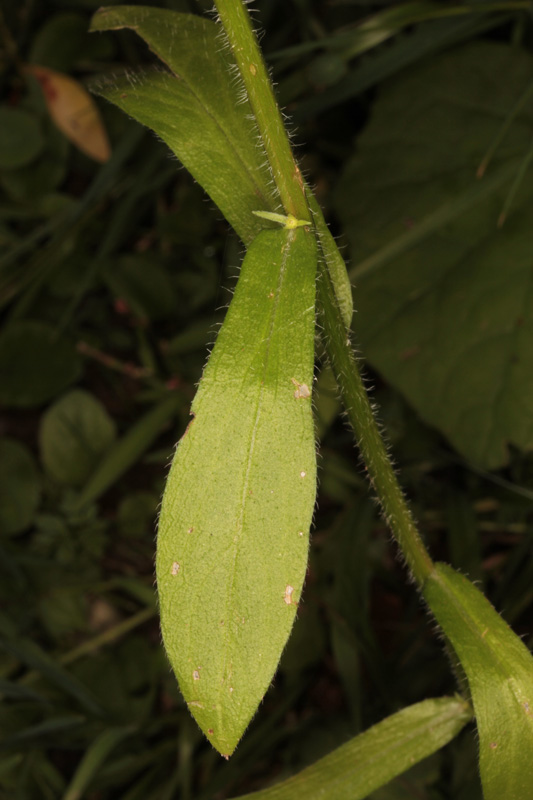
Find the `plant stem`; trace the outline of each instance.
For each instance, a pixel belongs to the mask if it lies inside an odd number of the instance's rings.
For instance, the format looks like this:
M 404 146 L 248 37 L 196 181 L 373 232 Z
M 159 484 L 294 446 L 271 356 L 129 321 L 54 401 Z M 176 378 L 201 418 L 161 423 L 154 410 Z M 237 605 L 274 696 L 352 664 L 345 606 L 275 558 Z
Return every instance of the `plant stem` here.
M 333 283 L 325 259 L 321 258 L 319 263 L 318 300 L 321 307 L 327 352 L 370 479 L 375 489 L 389 525 L 417 582 L 422 586 L 434 567 L 421 538 L 397 480 L 382 437 L 379 430 L 355 360 Z M 245 5 L 241 0 L 216 0 L 216 6 L 243 79 L 259 130 L 286 213 L 292 214 L 298 219 L 311 219 L 305 195 L 305 185 L 294 159 L 272 88 Z
M 417 583 L 421 586 L 435 567 L 422 541 L 415 522 L 399 485 L 365 389 L 336 298 L 333 286 L 324 259 L 320 259 L 317 290 L 327 353 L 351 424 L 365 465 L 365 469 L 378 497 L 388 524 L 400 547 L 407 563 Z
M 286 214 L 291 214 L 298 219 L 310 219 L 306 198 L 303 178 L 293 156 L 281 114 L 274 96 L 272 87 L 252 25 L 248 12 L 241 0 L 215 0 L 215 4 L 245 86 L 251 106 L 253 110 L 277 188 Z

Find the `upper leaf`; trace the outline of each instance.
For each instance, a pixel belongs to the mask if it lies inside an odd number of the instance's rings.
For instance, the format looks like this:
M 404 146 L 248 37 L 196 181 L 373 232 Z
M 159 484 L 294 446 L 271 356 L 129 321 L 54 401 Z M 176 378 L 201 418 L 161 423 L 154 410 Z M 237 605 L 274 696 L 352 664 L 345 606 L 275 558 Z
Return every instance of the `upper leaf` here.
M 484 180 L 476 183 L 476 169 L 515 103 L 531 81 L 533 61 L 521 50 L 487 42 L 478 42 L 428 62 L 425 68 L 404 74 L 385 88 L 374 105 L 372 119 L 359 139 L 357 155 L 350 162 L 338 190 L 337 204 L 350 240 L 355 267 L 351 274 L 357 284 L 357 333 L 366 356 L 408 399 L 426 421 L 439 428 L 459 451 L 476 463 L 493 469 L 507 462 L 507 443 L 527 448 L 533 445 L 533 420 L 529 399 L 533 392 L 533 296 L 530 290 L 532 279 L 533 219 L 532 182 L 525 178 L 507 223 L 499 230 L 496 223 L 517 168 L 530 146 L 533 115 L 531 104 L 515 118 Z
M 261 232 L 247 252 L 235 294 L 191 408 L 194 416 L 178 447 L 163 498 L 158 537 L 157 570 L 163 640 L 190 710 L 215 747 L 225 756 L 232 753 L 270 683 L 294 620 L 306 569 L 309 532 L 316 490 L 316 463 L 311 394 L 313 376 L 316 249 L 313 234 L 304 229 L 281 229 Z
M 245 243 L 249 243 L 266 225 L 250 213 L 255 210 L 277 211 L 279 204 L 256 127 L 238 81 L 230 71 L 236 68 L 230 52 L 223 47 L 216 23 L 201 17 L 167 10 L 134 6 L 118 6 L 99 10 L 93 19 L 91 31 L 130 28 L 144 39 L 169 70 L 125 77 L 92 88 L 98 93 L 153 130 L 162 138 L 214 201 Z
M 102 9 L 93 18 L 92 31 L 129 27 L 136 31 L 172 72 L 153 72 L 110 81 L 93 89 L 155 131 L 169 146 L 218 206 L 245 244 L 249 244 L 265 225 L 252 211 L 282 212 L 280 200 L 243 83 L 237 76 L 238 69 L 228 46 L 224 46 L 221 29 L 214 22 L 199 17 L 160 9 L 122 6 Z M 323 252 L 346 325 L 350 324 L 353 308 L 350 283 L 344 262 L 328 229 L 316 200 L 308 189 L 308 199 Z
M 516 800 L 530 800 L 533 790 L 531 766 L 533 762 L 533 658 L 524 644 L 508 626 L 478 589 L 463 576 L 444 564 L 438 564 L 423 589 L 425 599 L 454 648 L 468 679 L 478 728 L 480 751 L 480 768 L 485 800 L 500 800 L 507 797 Z

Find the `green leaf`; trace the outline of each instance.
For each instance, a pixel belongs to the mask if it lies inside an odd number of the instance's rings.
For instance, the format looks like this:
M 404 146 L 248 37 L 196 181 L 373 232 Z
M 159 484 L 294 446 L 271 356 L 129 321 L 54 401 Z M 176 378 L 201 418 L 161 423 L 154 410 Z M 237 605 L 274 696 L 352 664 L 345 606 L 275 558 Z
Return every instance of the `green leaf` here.
M 485 800 L 501 800 L 506 797 L 515 800 L 530 800 L 532 788 L 533 738 L 533 658 L 523 642 L 513 632 L 476 587 L 463 576 L 444 564 L 438 564 L 423 589 L 424 596 L 439 624 L 450 641 L 467 676 L 472 697 L 479 735 L 480 755 L 480 768 Z
M 86 752 L 63 796 L 63 800 L 80 800 L 84 795 L 85 791 L 110 753 L 125 738 L 133 733 L 133 727 L 108 728 L 94 740 Z
M 316 254 L 314 237 L 304 229 L 263 231 L 253 242 L 245 258 L 235 294 L 192 405 L 193 418 L 178 447 L 165 490 L 159 526 L 157 572 L 164 643 L 191 712 L 214 746 L 225 756 L 232 753 L 270 683 L 294 620 L 306 569 L 309 531 L 316 489 L 316 459 L 310 395 L 313 377 L 315 282 Z
M 42 594 L 39 599 L 38 612 L 44 626 L 51 637 L 58 640 L 62 637 L 75 631 L 83 631 L 87 626 L 88 609 L 86 597 L 80 585 L 82 577 L 78 575 L 78 580 L 72 585 L 62 584 L 49 586 Z
M 25 446 L 15 440 L 7 438 L 0 438 L 0 535 L 11 535 L 19 533 L 28 528 L 33 519 L 39 503 L 41 490 L 41 480 L 33 456 Z
M 244 91 L 233 76 L 237 68 L 229 49 L 221 44 L 219 26 L 203 18 L 161 9 L 122 6 L 102 9 L 93 17 L 92 30 L 105 30 L 129 27 L 136 31 L 174 74 L 153 72 L 93 87 L 95 91 L 153 130 L 163 139 L 216 203 L 245 244 L 249 244 L 265 225 L 250 212 L 259 211 L 275 212 L 280 210 L 264 150 L 261 146 L 251 107 Z M 322 249 L 345 321 L 349 326 L 353 310 L 350 283 L 344 262 L 327 227 L 315 198 L 308 190 L 308 201 L 313 211 Z
M 453 698 L 444 697 L 424 701 L 409 707 L 389 717 L 343 745 L 301 772 L 282 783 L 265 790 L 242 796 L 239 800 L 294 800 L 321 800 L 328 797 L 337 800 L 363 800 L 373 791 L 407 770 L 417 762 L 437 751 L 451 740 L 472 717 L 467 703 L 459 697 Z
M 404 32 L 388 43 L 387 47 L 377 48 L 375 52 L 355 61 L 353 67 L 333 86 L 328 87 L 328 91 L 321 91 L 298 104 L 294 116 L 297 121 L 312 118 L 364 92 L 387 79 L 398 74 L 405 68 L 418 63 L 432 55 L 475 37 L 486 31 L 501 25 L 506 19 L 493 14 L 463 13 L 452 19 L 429 20 L 419 25 L 409 32 Z M 343 36 L 354 41 L 353 31 L 349 31 Z M 293 99 L 291 91 L 286 101 Z M 304 90 L 308 92 L 307 79 Z M 337 37 L 328 40 L 333 43 Z M 475 10 L 470 6 L 467 11 Z M 283 94 L 283 82 L 280 88 Z M 371 24 L 372 17 L 367 22 Z M 481 5 L 486 6 L 485 1 Z
M 122 500 L 118 509 L 117 520 L 119 529 L 124 535 L 134 537 L 140 537 L 145 535 L 149 530 L 152 534 L 154 521 L 159 503 L 160 499 L 156 494 L 145 491 L 138 491 L 134 494 L 128 495 Z
M 265 225 L 250 213 L 254 210 L 276 211 L 279 205 L 274 195 L 270 173 L 265 164 L 265 154 L 259 144 L 257 131 L 247 102 L 242 102 L 240 85 L 229 75 L 234 63 L 230 52 L 221 45 L 219 27 L 212 21 L 196 16 L 160 9 L 135 6 L 103 8 L 93 17 L 91 31 L 132 28 L 143 38 L 171 72 L 151 72 L 93 87 L 96 92 L 157 133 L 204 188 L 245 243 L 249 244 Z
M 116 432 L 114 423 L 104 407 L 94 396 L 82 390 L 74 390 L 60 399 L 48 409 L 42 418 L 40 430 L 40 446 L 44 466 L 51 476 L 60 483 L 76 486 L 82 485 L 94 470 L 102 456 L 114 441 Z
M 168 272 L 155 259 L 139 256 L 126 256 L 116 260 L 111 269 L 105 270 L 103 277 L 117 297 L 124 299 L 135 313 L 141 318 L 158 319 L 171 316 L 175 314 L 177 303 L 176 293 Z
M 307 188 L 306 195 L 313 216 L 320 248 L 320 253 L 326 264 L 334 288 L 337 301 L 346 327 L 350 329 L 353 313 L 352 288 L 344 260 L 326 223 L 318 202 L 311 191 Z
M 443 755 L 440 751 L 434 753 L 387 784 L 368 796 L 368 800 L 414 800 L 414 798 L 421 798 L 435 800 L 442 800 L 442 793 L 435 794 L 435 788 L 440 782 L 443 770 Z M 481 800 L 473 795 L 467 800 Z M 453 795 L 453 800 L 458 800 L 457 796 Z
M 35 746 L 39 744 L 42 746 L 50 746 L 50 740 L 53 740 L 56 735 L 81 726 L 85 721 L 84 717 L 73 715 L 65 715 L 47 719 L 42 722 L 28 726 L 21 730 L 14 733 L 8 733 L 1 742 L 0 747 L 2 750 L 7 748 L 18 747 Z
M 38 672 L 61 691 L 75 699 L 85 710 L 94 715 L 101 715 L 102 711 L 89 690 L 32 641 L 21 637 L 15 638 L 4 636 L 2 631 L 0 638 L 0 651 L 4 651 L 9 655 L 18 659 L 25 664 Z M 28 673 L 26 679 L 32 676 L 32 673 Z
M 35 159 L 45 145 L 37 117 L 24 110 L 0 107 L 0 169 L 17 169 L 28 164 Z
M 2 187 L 9 196 L 18 203 L 24 203 L 34 207 L 38 204 L 42 205 L 47 202 L 46 198 L 65 179 L 69 146 L 68 140 L 54 125 L 50 118 L 43 122 L 45 137 L 44 146 L 38 159 L 16 170 L 8 170 L 0 175 L 0 180 Z M 24 240 L 25 245 L 30 250 L 31 238 L 27 236 Z M 65 203 L 65 209 L 70 200 L 64 197 L 59 201 Z M 38 236 L 38 229 L 32 235 Z
M 524 180 L 504 228 L 498 229 L 497 220 L 517 169 L 531 144 L 532 106 L 517 114 L 483 181 L 476 182 L 475 171 L 517 100 L 531 83 L 532 58 L 519 49 L 490 42 L 477 42 L 427 63 L 424 70 L 411 71 L 388 85 L 376 101 L 370 122 L 358 141 L 358 153 L 349 164 L 338 189 L 337 205 L 351 242 L 352 258 L 357 264 L 350 274 L 357 283 L 357 334 L 366 357 L 393 384 L 399 388 L 425 421 L 438 428 L 464 456 L 484 467 L 495 468 L 508 462 L 508 443 L 527 449 L 533 445 L 533 426 L 528 399 L 533 392 L 533 309 L 529 286 L 532 280 L 533 212 L 531 180 Z
M 3 331 L 0 337 L 0 373 L 2 377 L 0 384 L 0 403 L 15 407 L 31 407 L 40 405 L 49 400 L 77 379 L 81 371 L 81 361 L 70 341 L 56 337 L 53 327 L 42 323 L 31 321 L 21 321 L 13 323 Z
M 176 394 L 169 394 L 142 417 L 120 438 L 108 452 L 86 484 L 75 504 L 77 509 L 96 500 L 120 477 L 137 462 L 139 458 L 149 447 L 160 433 L 162 428 L 175 413 L 182 403 L 181 397 Z
M 87 20 L 82 14 L 67 12 L 65 13 L 57 13 L 46 20 L 34 37 L 30 51 L 29 62 L 63 72 L 69 73 L 80 56 L 88 37 L 87 28 Z

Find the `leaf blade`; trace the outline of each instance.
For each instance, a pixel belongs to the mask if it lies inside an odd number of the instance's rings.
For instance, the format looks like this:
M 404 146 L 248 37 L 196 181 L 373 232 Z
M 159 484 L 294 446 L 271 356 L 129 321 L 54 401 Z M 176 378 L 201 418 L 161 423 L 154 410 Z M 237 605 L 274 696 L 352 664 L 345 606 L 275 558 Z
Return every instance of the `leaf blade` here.
M 319 800 L 325 797 L 333 797 L 337 800 L 361 800 L 446 744 L 461 730 L 471 717 L 467 702 L 459 698 L 442 697 L 423 701 L 408 707 L 378 723 L 291 778 L 279 784 L 261 791 L 241 796 L 239 800 L 297 800 L 304 797 L 308 800 Z
M 265 225 L 250 214 L 252 210 L 276 211 L 279 207 L 279 201 L 271 183 L 271 176 L 248 105 L 241 96 L 240 86 L 229 76 L 233 61 L 229 52 L 222 48 L 215 22 L 196 16 L 162 9 L 123 6 L 101 9 L 93 18 L 91 30 L 108 30 L 126 27 L 135 30 L 174 74 L 156 72 L 93 87 L 95 91 L 157 133 L 204 188 L 246 244 L 250 243 Z
M 496 228 L 509 183 L 531 142 L 531 108 L 523 108 L 514 119 L 484 180 L 476 183 L 477 167 L 520 93 L 531 84 L 531 56 L 494 42 L 476 42 L 428 62 L 426 70 L 403 74 L 383 90 L 373 108 L 373 117 L 359 140 L 359 151 L 349 164 L 337 192 L 337 204 L 359 263 L 351 273 L 358 285 L 358 331 L 366 358 L 404 395 L 425 421 L 441 430 L 460 453 L 476 465 L 493 470 L 509 462 L 508 444 L 528 449 L 533 441 L 533 428 L 526 398 L 531 392 L 531 221 L 531 182 L 524 182 L 505 228 Z M 501 86 L 494 78 L 498 73 L 510 76 L 509 86 Z
M 249 244 L 264 227 L 264 223 L 252 216 L 254 211 L 281 212 L 281 203 L 243 84 L 234 80 L 237 66 L 228 48 L 224 48 L 219 27 L 209 20 L 163 9 L 131 6 L 103 8 L 92 19 L 91 31 L 129 27 L 145 40 L 153 51 L 168 67 L 173 74 L 154 72 L 93 87 L 95 91 L 153 130 L 160 136 L 211 197 L 245 244 Z M 350 283 L 344 262 L 311 191 L 306 190 L 322 248 L 346 324 L 350 324 L 353 308 Z
M 533 657 L 526 647 L 475 586 L 463 576 L 444 564 L 439 563 L 424 587 L 423 594 L 442 629 L 452 644 L 467 676 L 472 696 L 479 734 L 480 752 L 480 768 L 485 800 L 512 797 L 516 800 L 526 800 L 531 797 L 531 765 L 533 758 Z
M 236 292 L 192 406 L 195 415 L 177 450 L 163 499 L 158 537 L 157 572 L 164 642 L 189 708 L 214 746 L 224 755 L 232 753 L 270 682 L 293 622 L 307 563 L 308 536 L 316 488 L 316 460 L 310 398 L 313 364 L 316 248 L 313 235 L 301 229 L 265 231 L 254 241 L 245 258 Z

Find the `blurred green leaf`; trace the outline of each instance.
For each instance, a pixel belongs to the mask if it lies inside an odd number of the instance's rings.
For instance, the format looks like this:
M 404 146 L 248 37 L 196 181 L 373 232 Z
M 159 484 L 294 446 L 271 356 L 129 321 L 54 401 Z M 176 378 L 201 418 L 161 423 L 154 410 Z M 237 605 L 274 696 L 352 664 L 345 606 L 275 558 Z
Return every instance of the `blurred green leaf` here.
M 20 765 L 23 758 L 23 753 L 17 753 L 10 755 L 6 755 L 2 758 L 0 758 L 0 781 L 8 774 L 13 770 L 19 771 Z
M 321 440 L 332 424 L 339 413 L 341 408 L 340 401 L 338 395 L 338 389 L 333 372 L 330 366 L 326 365 L 320 371 L 315 386 L 314 412 L 317 434 L 317 438 Z
M 35 670 L 63 692 L 73 698 L 86 710 L 97 717 L 102 714 L 102 710 L 95 701 L 92 692 L 66 671 L 49 655 L 35 643 L 21 637 L 5 636 L 0 637 L 0 649 L 19 660 L 27 666 Z M 35 673 L 29 673 L 24 679 L 35 678 Z
M 311 118 L 351 99 L 382 82 L 399 74 L 404 69 L 417 63 L 417 69 L 423 71 L 419 64 L 429 57 L 502 24 L 506 20 L 502 16 L 480 13 L 461 15 L 454 19 L 431 20 L 417 26 L 411 31 L 395 37 L 386 47 L 378 48 L 363 59 L 359 59 L 337 83 L 298 104 L 294 112 L 295 121 Z M 367 31 L 362 38 L 369 44 L 378 40 L 381 34 L 368 36 Z M 353 39 L 357 49 L 357 38 Z M 284 95 L 283 84 L 281 90 Z
M 324 624 L 316 604 L 306 603 L 305 607 L 300 610 L 289 639 L 282 655 L 279 666 L 280 672 L 294 677 L 299 680 L 302 672 L 313 665 L 321 662 L 325 654 L 327 642 Z
M 79 727 L 85 722 L 85 718 L 81 716 L 69 715 L 52 717 L 42 722 L 27 727 L 20 731 L 13 733 L 9 733 L 4 737 L 0 743 L 2 749 L 21 746 L 26 747 L 34 746 L 40 743 L 47 743 L 51 737 L 59 733 Z
M 92 743 L 84 755 L 66 791 L 63 796 L 63 800 L 80 800 L 104 761 L 112 750 L 126 737 L 133 732 L 133 728 L 111 728 L 100 734 Z
M 467 676 L 475 711 L 480 747 L 480 768 L 485 800 L 500 800 L 507 797 L 516 800 L 530 800 L 532 787 L 531 765 L 533 761 L 533 657 L 519 637 L 512 631 L 479 590 L 463 576 L 444 564 L 438 564 L 422 590 L 431 610 L 453 647 Z
M 141 491 L 134 494 L 124 497 L 119 507 L 117 519 L 119 527 L 122 533 L 128 536 L 136 537 L 141 536 L 154 529 L 154 521 L 157 515 L 157 510 L 160 500 L 156 494 L 145 491 Z
M 39 435 L 42 459 L 45 468 L 52 477 L 60 483 L 75 486 L 83 485 L 114 441 L 116 434 L 115 424 L 104 407 L 94 396 L 83 390 L 76 389 L 67 394 L 51 406 L 42 417 Z
M 153 442 L 161 431 L 163 427 L 183 403 L 182 398 L 176 394 L 171 394 L 162 400 L 136 422 L 124 436 L 117 441 L 100 463 L 84 487 L 74 506 L 79 509 L 97 499 L 125 472 L 130 468 Z
M 533 444 L 533 431 L 528 398 L 533 391 L 533 315 L 528 290 L 532 272 L 530 255 L 533 244 L 530 181 L 515 199 L 515 209 L 502 231 L 496 225 L 508 181 L 530 143 L 533 113 L 530 108 L 518 115 L 495 156 L 493 170 L 479 187 L 473 186 L 477 166 L 515 101 L 531 80 L 532 59 L 521 50 L 490 42 L 478 42 L 434 60 L 394 82 L 378 98 L 369 124 L 359 139 L 357 155 L 349 163 L 337 192 L 337 205 L 351 243 L 352 255 L 357 264 L 351 273 L 357 282 L 357 335 L 369 360 L 392 383 L 399 388 L 426 422 L 439 428 L 463 455 L 491 469 L 507 463 L 509 442 L 525 449 Z M 463 193 L 473 194 L 468 204 L 462 204 Z M 492 181 L 490 191 L 483 195 L 483 187 Z
M 138 317 L 154 320 L 171 316 L 176 312 L 177 304 L 177 299 L 175 290 L 169 274 L 160 263 L 151 258 L 139 256 L 126 256 L 116 260 L 111 269 L 107 269 L 104 274 L 104 278 L 117 298 L 124 299 Z
M 0 106 L 0 169 L 7 170 L 15 170 L 32 162 L 39 154 L 44 146 L 44 142 L 38 118 L 34 115 L 24 110 Z
M 33 162 L 16 170 L 8 170 L 0 174 L 0 184 L 7 194 L 17 203 L 25 203 L 34 208 L 38 207 L 42 208 L 44 203 L 50 202 L 48 195 L 56 189 L 65 177 L 67 169 L 67 157 L 69 150 L 69 143 L 49 119 L 42 122 L 45 139 L 40 157 Z M 70 198 L 65 197 L 63 203 L 65 212 L 73 203 Z M 51 214 L 52 221 L 62 215 L 59 207 L 56 214 Z
M 106 709 L 107 718 L 112 719 L 114 724 L 141 724 L 145 723 L 157 697 L 160 668 L 168 670 L 161 648 L 156 644 L 150 645 L 145 638 L 133 634 L 116 643 L 112 649 L 102 649 L 92 654 L 90 658 L 80 658 L 71 668 L 78 680 L 85 685 L 91 686 L 102 708 Z M 153 611 L 143 611 L 143 615 L 146 620 Z
M 49 18 L 35 35 L 32 44 L 29 57 L 31 63 L 63 72 L 69 72 L 79 56 L 88 37 L 86 18 L 81 14 L 70 12 L 57 13 Z
M 480 553 L 481 549 L 480 536 L 475 511 L 472 503 L 466 494 L 450 488 L 445 509 L 446 513 L 447 531 L 450 553 L 450 560 L 453 566 L 467 574 L 472 581 L 483 582 L 484 577 L 482 571 Z
M 0 333 L 0 373 L 2 377 L 0 384 L 0 403 L 14 407 L 31 407 L 41 405 L 52 398 L 80 376 L 81 370 L 81 360 L 72 344 L 67 340 L 56 336 L 53 327 L 36 321 L 19 321 L 11 324 Z
M 305 797 L 309 800 L 330 797 L 336 800 L 363 800 L 368 794 L 411 767 L 415 763 L 441 748 L 455 736 L 472 717 L 468 706 L 461 698 L 441 698 L 425 701 L 409 707 L 389 717 L 343 745 L 311 766 L 284 782 L 267 789 L 242 796 L 239 800 L 298 800 Z
M 87 16 L 74 11 L 62 11 L 58 9 L 54 14 L 49 14 L 41 28 L 35 33 L 31 46 L 28 61 L 34 64 L 53 69 L 62 72 L 71 73 L 75 65 L 82 61 L 92 61 L 113 57 L 114 46 L 111 37 L 104 36 L 98 37 L 90 37 L 88 30 L 88 23 Z
M 0 678 L 0 694 L 4 698 L 17 699 L 32 700 L 39 704 L 46 705 L 51 702 L 41 694 L 13 681 L 8 681 Z
M 11 535 L 19 533 L 28 528 L 34 517 L 39 503 L 41 490 L 41 479 L 33 456 L 25 446 L 14 439 L 0 438 L 0 535 Z
M 46 630 L 54 639 L 58 639 L 66 634 L 82 630 L 87 627 L 87 604 L 86 599 L 78 581 L 72 585 L 57 585 L 49 587 L 46 592 L 42 594 L 39 600 L 39 614 Z

